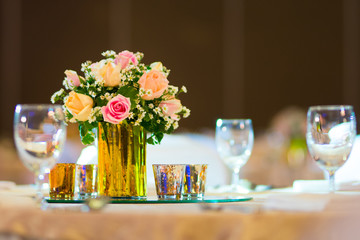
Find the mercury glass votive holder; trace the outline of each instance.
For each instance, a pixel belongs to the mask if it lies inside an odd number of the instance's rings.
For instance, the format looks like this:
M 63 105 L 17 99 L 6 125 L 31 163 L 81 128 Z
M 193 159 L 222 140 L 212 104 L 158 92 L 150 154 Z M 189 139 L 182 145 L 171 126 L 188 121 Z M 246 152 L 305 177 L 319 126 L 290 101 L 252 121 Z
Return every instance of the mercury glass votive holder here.
M 206 164 L 190 164 L 185 166 L 185 171 L 184 188 L 183 197 L 187 199 L 203 199 L 205 194 L 206 174 L 208 165 Z
M 49 193 L 50 199 L 65 200 L 70 200 L 74 198 L 75 176 L 75 163 L 57 163 L 54 168 L 50 170 L 49 179 Z
M 85 199 L 98 196 L 97 195 L 97 186 L 98 182 L 97 175 L 97 169 L 98 169 L 96 164 L 76 164 L 76 173 L 75 188 L 75 192 L 78 198 L 81 199 Z
M 184 182 L 185 164 L 154 164 L 153 167 L 154 176 L 155 180 L 155 184 L 157 195 L 159 199 L 175 199 L 180 200 L 182 197 L 183 186 Z

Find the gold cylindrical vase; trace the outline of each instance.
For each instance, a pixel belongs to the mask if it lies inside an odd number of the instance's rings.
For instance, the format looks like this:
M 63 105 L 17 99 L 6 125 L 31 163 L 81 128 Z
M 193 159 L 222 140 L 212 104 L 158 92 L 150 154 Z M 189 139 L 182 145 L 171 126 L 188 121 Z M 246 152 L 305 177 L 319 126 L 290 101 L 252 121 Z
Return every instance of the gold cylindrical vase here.
M 130 124 L 125 122 L 118 124 L 113 124 L 102 122 L 98 124 L 98 191 L 99 195 L 112 197 L 115 198 L 145 198 L 147 193 L 146 172 L 146 133 L 143 127 Z

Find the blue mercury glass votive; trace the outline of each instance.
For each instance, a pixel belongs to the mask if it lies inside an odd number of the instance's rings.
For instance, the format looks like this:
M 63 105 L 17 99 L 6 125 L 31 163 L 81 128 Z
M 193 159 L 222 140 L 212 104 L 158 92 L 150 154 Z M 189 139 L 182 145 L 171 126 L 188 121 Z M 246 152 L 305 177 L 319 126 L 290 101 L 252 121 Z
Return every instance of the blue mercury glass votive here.
M 156 192 L 159 199 L 182 199 L 182 194 L 184 182 L 185 169 L 186 165 L 184 164 L 153 164 L 153 169 L 155 181 Z
M 208 165 L 206 164 L 188 164 L 190 165 L 186 165 L 185 172 L 184 189 L 183 196 L 188 199 L 203 199 L 205 192 L 206 177 L 206 173 Z

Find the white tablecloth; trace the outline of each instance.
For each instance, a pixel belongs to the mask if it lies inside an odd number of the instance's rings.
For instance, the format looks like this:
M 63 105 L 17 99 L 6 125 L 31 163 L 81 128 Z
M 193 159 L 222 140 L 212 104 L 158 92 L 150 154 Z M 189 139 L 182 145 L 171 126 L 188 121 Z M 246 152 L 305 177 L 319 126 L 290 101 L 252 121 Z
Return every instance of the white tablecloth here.
M 253 200 L 246 202 L 213 204 L 207 205 L 211 210 L 205 210 L 198 204 L 109 204 L 101 211 L 83 212 L 77 211 L 79 205 L 69 204 L 56 204 L 51 210 L 45 211 L 38 210 L 30 196 L 34 190 L 28 186 L 18 186 L 9 190 L 0 190 L 0 237 L 14 237 L 34 239 L 356 239 L 360 234 L 360 192 L 341 192 L 334 194 L 307 194 L 276 190 L 260 193 L 252 193 Z

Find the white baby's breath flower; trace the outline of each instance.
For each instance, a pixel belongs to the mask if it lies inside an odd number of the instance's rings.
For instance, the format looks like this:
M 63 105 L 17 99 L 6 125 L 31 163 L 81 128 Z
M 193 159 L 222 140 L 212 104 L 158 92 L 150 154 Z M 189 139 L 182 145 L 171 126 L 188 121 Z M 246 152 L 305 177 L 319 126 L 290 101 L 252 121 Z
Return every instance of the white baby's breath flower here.
M 140 88 L 139 91 L 139 95 L 142 96 L 145 94 L 145 89 L 144 88 Z
M 150 119 L 153 119 L 153 114 L 148 114 Z
M 132 112 L 130 112 L 128 118 L 129 119 L 133 119 L 134 117 L 134 113 Z
M 155 113 L 157 114 L 161 113 L 161 111 L 160 107 L 156 107 L 154 110 Z
M 168 76 L 170 73 L 170 69 L 166 69 L 165 66 L 163 71 L 166 77 L 168 77 Z
M 162 122 L 158 119 L 156 122 L 159 124 Z
M 56 98 L 55 94 L 53 94 L 50 99 L 50 100 L 53 105 L 55 102 L 55 96 Z
M 164 119 L 166 122 L 171 124 L 175 121 L 173 119 L 167 116 L 165 116 Z
M 165 104 L 162 108 L 162 109 L 166 114 L 168 112 L 168 108 Z
M 143 59 L 144 54 L 139 52 L 136 52 L 135 55 L 138 61 L 141 61 L 142 57 Z
M 65 79 L 63 81 L 63 87 L 64 85 L 65 89 L 70 90 L 71 88 L 71 86 L 69 86 L 68 81 L 66 76 Z
M 101 116 L 101 107 L 98 106 L 93 108 L 92 108 L 89 116 L 89 120 L 90 118 L 94 119 L 96 119 L 91 122 L 95 122 L 97 117 Z M 89 121 L 91 124 L 90 120 Z
M 140 124 L 142 121 L 143 120 L 139 119 L 135 121 L 134 125 L 136 126 L 140 125 Z
M 182 111 L 186 112 L 183 114 L 183 117 L 186 118 L 190 115 L 190 109 L 186 108 L 187 107 L 183 106 Z
M 91 61 L 87 61 L 81 64 L 81 71 L 84 72 L 88 69 L 86 68 L 90 68 L 88 67 L 93 63 Z
M 89 115 L 88 119 L 89 123 L 95 122 L 96 121 L 96 117 L 92 115 Z
M 106 100 L 110 101 L 112 99 L 112 95 L 110 93 L 106 92 L 104 96 L 106 99 Z
M 155 108 L 153 107 L 155 106 L 151 103 L 147 105 L 149 106 L 148 107 L 151 109 Z
M 63 101 L 64 103 L 67 102 L 67 101 L 69 97 L 69 95 L 68 95 L 64 97 Z M 63 105 L 66 111 L 69 112 L 67 108 L 66 109 L 65 105 Z
M 185 93 L 187 93 L 187 88 L 184 86 L 182 86 L 181 90 Z
M 142 105 L 137 104 L 136 107 L 139 111 L 144 111 L 142 107 L 140 106 Z
M 88 117 L 89 124 L 90 123 L 97 121 L 96 120 L 96 111 L 97 113 L 96 108 L 92 108 Z
M 146 95 L 151 96 L 153 93 L 151 89 L 147 89 L 149 90 L 146 90 L 145 94 L 146 92 Z
M 96 86 L 100 86 L 100 87 L 104 86 L 105 82 L 103 78 L 102 77 L 98 77 L 94 79 L 97 79 L 95 80 L 95 84 Z
M 95 92 L 90 90 L 89 93 L 90 96 L 95 97 L 96 97 L 96 93 Z
M 122 73 L 124 72 L 120 72 L 120 78 L 122 81 L 126 81 L 127 80 L 127 76 L 124 74 Z M 122 71 L 123 71 L 123 70 L 122 69 Z
M 168 121 L 165 125 L 165 130 L 168 130 L 170 128 L 172 124 L 169 122 Z
M 171 95 L 175 95 L 178 91 L 178 87 L 170 85 L 168 86 L 168 90 Z
M 51 97 L 51 101 L 54 105 L 55 102 L 55 99 L 59 97 L 65 92 L 64 89 L 61 88 L 60 90 L 54 93 Z
M 105 57 L 115 57 L 116 56 L 116 52 L 112 50 L 108 50 L 104 52 L 101 54 Z
M 180 126 L 179 125 L 177 121 L 174 121 L 173 124 L 173 128 L 176 129 Z
M 145 111 L 142 111 L 140 115 L 139 114 L 139 118 L 143 119 L 145 117 L 146 113 Z
M 105 98 L 102 94 L 100 97 L 101 100 L 104 100 Z

